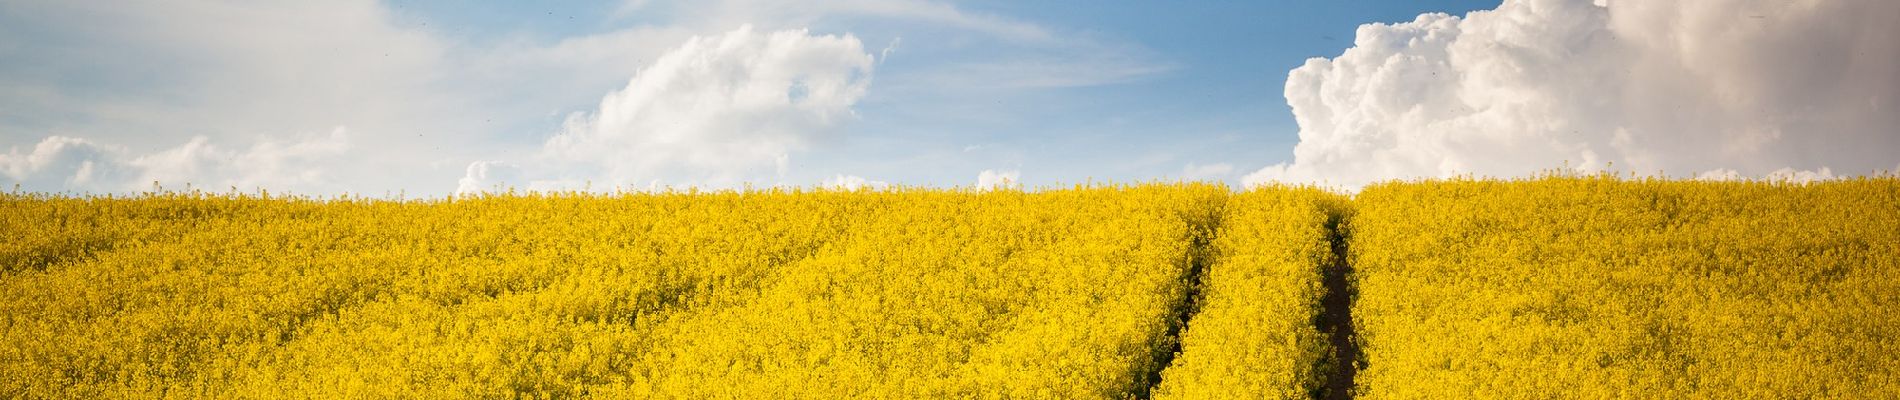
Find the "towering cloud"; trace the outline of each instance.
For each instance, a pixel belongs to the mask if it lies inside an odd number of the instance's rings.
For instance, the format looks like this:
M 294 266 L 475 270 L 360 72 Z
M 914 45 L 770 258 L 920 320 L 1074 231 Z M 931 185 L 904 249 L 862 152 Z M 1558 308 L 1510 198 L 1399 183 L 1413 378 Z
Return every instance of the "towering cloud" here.
M 1495 10 L 1474 12 L 1462 18 L 1441 14 L 1422 15 L 1409 23 L 1362 25 L 1352 48 L 1333 59 L 1314 58 L 1290 73 L 1284 93 L 1301 129 L 1293 161 L 1259 169 L 1244 178 L 1249 185 L 1275 181 L 1318 182 L 1353 188 L 1384 179 L 1459 175 L 1517 176 L 1566 166 L 1584 171 L 1605 169 L 1684 176 L 1811 176 L 1866 173 L 1893 167 L 1900 159 L 1900 30 L 1900 1 L 1776 0 L 1641 1 L 1507 0 Z

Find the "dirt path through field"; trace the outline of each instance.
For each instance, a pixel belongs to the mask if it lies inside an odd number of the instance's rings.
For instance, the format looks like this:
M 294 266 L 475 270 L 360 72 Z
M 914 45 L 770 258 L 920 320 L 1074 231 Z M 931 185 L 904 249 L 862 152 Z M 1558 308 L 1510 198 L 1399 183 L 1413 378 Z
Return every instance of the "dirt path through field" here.
M 1319 331 L 1328 335 L 1334 353 L 1321 361 L 1328 364 L 1320 368 L 1325 375 L 1325 385 L 1315 398 L 1330 399 L 1353 399 L 1354 379 L 1360 367 L 1360 353 L 1355 336 L 1352 306 L 1357 290 L 1352 278 L 1353 269 L 1347 257 L 1349 240 L 1344 229 L 1345 217 L 1336 215 L 1328 224 L 1330 241 L 1333 253 L 1333 263 L 1325 268 L 1322 283 L 1327 292 L 1321 300 L 1323 310 L 1316 322 Z

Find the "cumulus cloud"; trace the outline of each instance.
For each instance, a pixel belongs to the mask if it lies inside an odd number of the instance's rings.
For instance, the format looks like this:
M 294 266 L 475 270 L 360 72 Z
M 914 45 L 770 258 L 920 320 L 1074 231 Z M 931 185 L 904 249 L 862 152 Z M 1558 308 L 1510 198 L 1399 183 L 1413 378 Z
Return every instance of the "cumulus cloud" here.
M 296 188 L 330 184 L 322 166 L 332 165 L 331 160 L 348 152 L 352 148 L 347 128 L 339 127 L 324 135 L 306 135 L 293 141 L 260 140 L 247 149 L 231 150 L 220 148 L 203 137 L 196 137 L 180 147 L 133 159 L 130 163 L 143 171 L 138 182 L 179 183 L 193 182 L 219 188 L 234 187 L 238 189 L 269 188 Z
M 10 183 L 29 190 L 47 190 L 57 188 L 84 189 L 97 187 L 100 182 L 124 182 L 133 172 L 124 161 L 123 149 L 99 144 L 89 140 L 62 136 L 51 136 L 42 140 L 30 150 L 25 151 L 15 146 L 6 154 L 0 154 L 0 171 Z
M 853 35 L 814 35 L 804 30 L 760 32 L 746 26 L 723 34 L 689 39 L 635 74 L 625 88 L 605 96 L 594 113 L 570 115 L 561 132 L 544 143 L 542 155 L 559 175 L 548 181 L 588 178 L 610 186 L 667 179 L 698 185 L 729 186 L 764 176 L 782 177 L 792 154 L 827 136 L 839 125 L 856 118 L 852 106 L 864 95 L 870 83 L 875 59 Z
M 188 185 L 213 190 L 232 188 L 247 190 L 259 188 L 320 190 L 334 185 L 325 168 L 351 148 L 347 128 L 339 127 L 324 135 L 306 135 L 291 142 L 261 139 L 247 148 L 227 149 L 202 136 L 194 137 L 182 145 L 146 154 L 136 154 L 123 147 L 80 138 L 53 136 L 43 139 L 28 152 L 16 147 L 0 157 L 0 170 L 4 171 L 5 180 L 29 190 L 42 191 L 61 189 L 106 192 L 125 192 L 149 189 L 155 184 L 168 189 L 181 189 Z
M 853 175 L 846 175 L 840 174 L 826 179 L 822 182 L 821 187 L 832 189 L 848 191 L 856 191 L 862 189 L 882 190 L 888 188 L 888 183 L 883 181 L 869 180 L 865 178 Z
M 455 194 L 459 196 L 483 193 L 505 192 L 511 189 L 529 189 L 526 187 L 518 187 L 514 186 L 529 183 L 523 181 L 521 171 L 519 167 L 510 163 L 494 161 L 477 161 L 467 166 L 464 177 L 458 180 L 458 184 Z
M 1350 188 L 1385 179 L 1460 175 L 1519 176 L 1566 166 L 1581 171 L 1606 169 L 1677 175 L 1758 177 L 1777 173 L 1825 178 L 1835 171 L 1872 172 L 1900 160 L 1900 49 L 1891 40 L 1900 36 L 1900 1 L 1744 0 L 1677 2 L 1554 0 L 1507 0 L 1495 10 L 1473 12 L 1462 18 L 1443 14 L 1425 14 L 1408 23 L 1362 25 L 1352 46 L 1335 59 L 1314 58 L 1289 74 L 1284 94 L 1301 129 L 1293 161 L 1261 168 L 1243 178 L 1250 185 L 1274 181 L 1319 182 Z
M 1016 170 L 985 170 L 980 172 L 977 178 L 976 188 L 979 190 L 1019 190 L 1023 187 L 1020 182 L 1020 172 Z

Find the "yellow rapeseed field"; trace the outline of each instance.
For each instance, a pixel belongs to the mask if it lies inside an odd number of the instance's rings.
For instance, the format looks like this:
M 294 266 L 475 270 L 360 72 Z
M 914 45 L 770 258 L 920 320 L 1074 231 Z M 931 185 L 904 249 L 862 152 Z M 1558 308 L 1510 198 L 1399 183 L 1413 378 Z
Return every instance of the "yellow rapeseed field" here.
M 1334 264 L 1330 225 L 1345 217 L 1346 197 L 1311 188 L 1266 188 L 1236 194 L 1228 201 L 1218 235 L 1213 241 L 1213 259 L 1203 277 L 1198 310 L 1182 335 L 1181 353 L 1165 371 L 1155 398 L 1227 399 L 1232 398 L 1306 398 L 1321 385 L 1321 363 L 1331 351 L 1314 322 L 1320 310 L 1322 269 Z
M 484 398 L 589 395 L 609 397 L 1018 397 L 1114 398 L 1144 390 L 1165 353 L 1176 310 L 1185 307 L 1192 242 L 1209 236 L 1227 189 L 1210 185 L 1138 185 L 1042 191 L 739 192 L 601 195 L 511 195 L 409 202 L 188 194 L 74 198 L 13 194 L 0 199 L 0 226 L 8 233 L 0 298 L 0 397 L 69 398 L 130 397 Z
M 0 193 L 0 398 L 1308 398 L 1348 387 L 1364 398 L 1900 398 L 1900 185 L 1892 176 L 1820 182 L 1700 182 L 1560 175 L 1520 181 L 1460 180 L 1377 184 L 1353 196 L 1304 187 L 1269 187 L 1240 192 L 1209 184 L 1109 185 L 1032 191 L 939 189 L 508 194 L 415 200 L 166 193 L 122 197 Z
M 591 379 L 605 379 L 617 356 L 604 347 L 645 319 L 675 311 L 705 292 L 757 282 L 771 267 L 810 254 L 843 231 L 865 203 L 844 193 L 754 197 L 715 194 L 625 197 L 498 197 L 458 201 L 408 202 L 181 195 L 112 199 L 6 198 L 4 227 L 31 239 L 8 243 L 13 262 L 0 286 L 0 314 L 5 316 L 0 372 L 0 395 L 61 398 L 120 397 L 275 397 L 294 392 L 311 397 L 513 393 L 561 393 Z M 111 238 L 75 251 L 68 238 Z
M 1375 185 L 1356 195 L 1357 213 L 1349 228 L 1359 296 L 1353 310 L 1367 367 L 1357 378 L 1359 396 L 1374 399 L 1536 398 L 1900 398 L 1900 240 L 1900 179 L 1868 178 L 1800 184 L 1781 182 L 1697 182 L 1586 176 L 1557 176 L 1517 182 L 1463 180 Z

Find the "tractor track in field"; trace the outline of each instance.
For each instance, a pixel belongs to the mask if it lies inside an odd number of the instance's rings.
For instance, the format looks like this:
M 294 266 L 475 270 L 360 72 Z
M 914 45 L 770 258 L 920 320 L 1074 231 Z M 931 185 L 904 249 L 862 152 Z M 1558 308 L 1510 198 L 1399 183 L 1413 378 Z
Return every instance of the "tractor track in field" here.
M 1204 281 L 1207 269 L 1214 261 L 1214 252 L 1211 245 L 1215 235 L 1220 229 L 1224 212 L 1217 209 L 1203 225 L 1196 228 L 1204 233 L 1192 237 L 1188 250 L 1188 269 L 1182 278 L 1187 284 L 1181 301 L 1175 305 L 1165 336 L 1157 345 L 1153 367 L 1146 375 L 1145 382 L 1130 395 L 1138 399 L 1149 399 L 1162 380 L 1162 372 L 1170 367 L 1182 349 L 1181 334 L 1195 314 L 1200 311 Z
M 1357 296 L 1357 288 L 1353 280 L 1353 268 L 1348 259 L 1349 239 L 1344 227 L 1346 216 L 1336 215 L 1328 222 L 1328 237 L 1333 255 L 1331 264 L 1324 267 L 1322 275 L 1322 284 L 1326 291 L 1321 300 L 1322 311 L 1314 321 L 1317 329 L 1328 337 L 1332 353 L 1322 359 L 1317 369 L 1324 376 L 1323 384 L 1313 396 L 1318 399 L 1352 399 L 1355 376 L 1363 364 L 1356 334 L 1352 308 L 1354 300 Z

